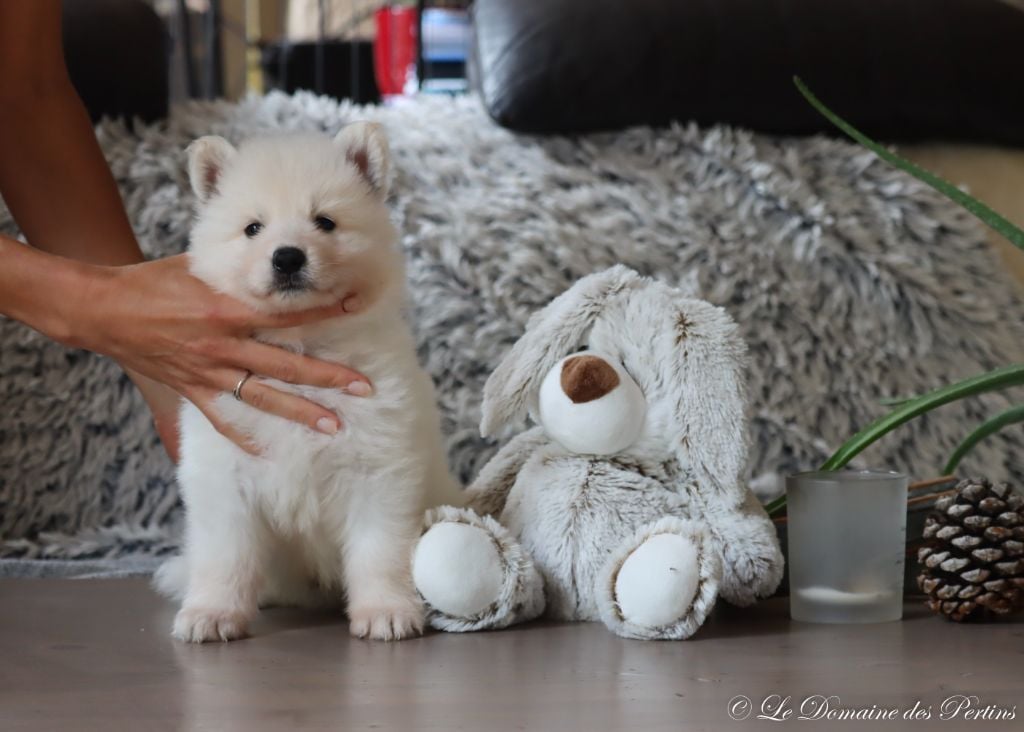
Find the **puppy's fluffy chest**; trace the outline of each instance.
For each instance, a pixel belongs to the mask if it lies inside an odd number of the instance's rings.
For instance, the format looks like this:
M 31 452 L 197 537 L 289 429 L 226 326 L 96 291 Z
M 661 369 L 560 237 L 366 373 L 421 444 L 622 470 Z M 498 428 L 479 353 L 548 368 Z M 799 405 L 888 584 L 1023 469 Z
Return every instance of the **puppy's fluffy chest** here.
M 222 414 L 233 424 L 250 434 L 263 453 L 258 457 L 240 456 L 239 477 L 243 493 L 289 531 L 309 531 L 325 504 L 356 500 L 362 488 L 382 472 L 395 470 L 416 457 L 381 448 L 393 444 L 409 444 L 421 429 L 437 429 L 423 422 L 431 413 L 433 398 L 430 381 L 418 367 L 411 334 L 399 315 L 344 324 L 337 322 L 320 327 L 265 334 L 261 339 L 322 360 L 342 363 L 365 374 L 373 383 L 374 393 L 367 397 L 352 396 L 341 389 L 321 388 L 267 380 L 275 388 L 301 395 L 336 412 L 342 423 L 341 431 L 331 437 L 260 411 L 226 395 L 221 397 Z
M 344 318 L 317 325 L 259 334 L 258 340 L 323 361 L 341 364 L 368 377 L 373 385 L 373 396 L 357 397 L 342 389 L 290 384 L 274 380 L 267 380 L 276 388 L 306 397 L 328 408 L 351 415 L 383 415 L 390 411 L 405 409 L 416 395 L 416 387 L 423 379 L 416 357 L 415 345 L 407 324 L 398 312 L 385 312 L 354 318 L 348 322 Z M 256 410 L 248 409 L 244 413 L 254 420 L 266 416 Z

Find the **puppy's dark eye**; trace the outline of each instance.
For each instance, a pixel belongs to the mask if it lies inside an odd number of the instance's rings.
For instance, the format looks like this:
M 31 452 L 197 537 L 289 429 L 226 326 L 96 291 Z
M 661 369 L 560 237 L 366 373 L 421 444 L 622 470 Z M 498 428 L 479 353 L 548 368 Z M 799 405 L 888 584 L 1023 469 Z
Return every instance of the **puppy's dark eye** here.
M 251 222 L 245 227 L 244 231 L 245 235 L 249 238 L 253 238 L 259 234 L 263 227 L 262 223 L 256 222 Z
M 314 223 L 317 229 L 326 232 L 333 231 L 336 227 L 335 221 L 325 216 L 319 216 L 314 219 Z
M 585 345 L 580 345 L 577 349 L 577 353 L 589 350 L 589 346 L 584 344 Z

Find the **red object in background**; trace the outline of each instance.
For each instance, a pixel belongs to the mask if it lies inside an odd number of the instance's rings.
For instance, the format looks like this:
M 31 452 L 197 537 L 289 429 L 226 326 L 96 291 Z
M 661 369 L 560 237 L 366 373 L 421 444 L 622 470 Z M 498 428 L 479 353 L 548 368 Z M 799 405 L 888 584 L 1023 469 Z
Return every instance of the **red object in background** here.
M 397 6 L 378 9 L 375 14 L 376 30 L 376 38 L 374 46 L 374 69 L 379 90 L 382 96 L 402 94 L 411 75 L 415 75 L 415 68 L 417 36 L 417 8 Z

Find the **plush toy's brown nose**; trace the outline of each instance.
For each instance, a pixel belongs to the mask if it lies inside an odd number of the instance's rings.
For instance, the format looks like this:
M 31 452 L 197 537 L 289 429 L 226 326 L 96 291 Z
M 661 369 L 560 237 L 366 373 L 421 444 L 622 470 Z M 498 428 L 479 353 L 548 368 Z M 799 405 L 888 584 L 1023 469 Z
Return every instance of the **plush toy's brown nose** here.
M 571 358 L 564 362 L 561 374 L 561 388 L 573 403 L 582 403 L 592 401 L 606 395 L 618 386 L 620 382 L 617 372 L 604 360 L 596 356 L 582 355 Z

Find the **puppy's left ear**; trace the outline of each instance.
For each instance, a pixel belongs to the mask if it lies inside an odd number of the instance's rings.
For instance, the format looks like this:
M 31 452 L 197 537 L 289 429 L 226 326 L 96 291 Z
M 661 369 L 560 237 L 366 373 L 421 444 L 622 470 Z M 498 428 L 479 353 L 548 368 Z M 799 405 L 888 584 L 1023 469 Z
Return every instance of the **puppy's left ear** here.
M 204 136 L 194 141 L 187 149 L 189 178 L 193 190 L 201 203 L 206 203 L 216 192 L 225 167 L 236 153 L 236 149 L 224 138 L 217 136 Z
M 355 122 L 344 127 L 335 138 L 335 143 L 343 149 L 349 162 L 354 165 L 375 194 L 382 198 L 387 195 L 390 185 L 391 166 L 388 142 L 381 125 L 369 122 Z

